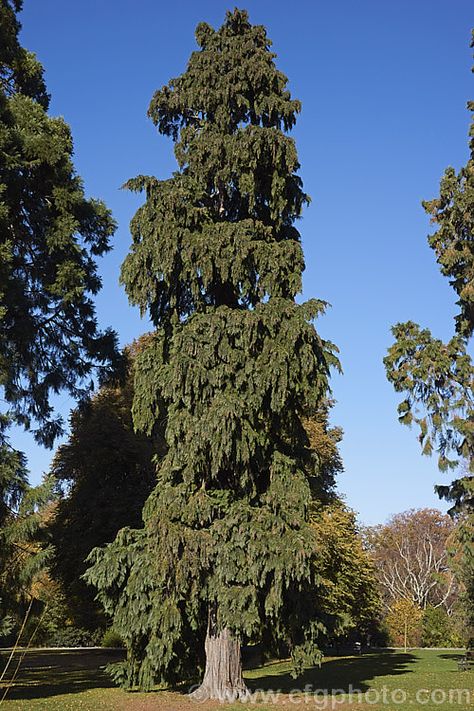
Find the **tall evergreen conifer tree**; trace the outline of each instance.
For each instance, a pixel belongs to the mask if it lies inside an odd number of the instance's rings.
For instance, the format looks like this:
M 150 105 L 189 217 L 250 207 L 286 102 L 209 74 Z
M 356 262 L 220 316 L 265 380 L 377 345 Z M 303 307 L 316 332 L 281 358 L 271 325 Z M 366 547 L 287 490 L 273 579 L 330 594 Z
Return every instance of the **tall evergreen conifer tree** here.
M 167 452 L 157 463 L 157 483 L 144 508 L 144 530 L 123 529 L 111 545 L 93 552 L 88 576 L 128 647 L 127 661 L 114 671 L 122 685 L 149 688 L 158 680 L 190 677 L 204 655 L 192 644 L 198 634 L 205 640 L 206 663 L 203 682 L 195 693 L 200 698 L 235 698 L 247 695 L 241 672 L 240 641 L 259 639 L 264 630 L 290 648 L 296 671 L 317 653 L 316 642 L 321 625 L 315 612 L 315 530 L 309 519 L 313 482 L 309 442 L 303 426 L 305 415 L 317 410 L 328 391 L 329 366 L 338 364 L 334 347 L 320 338 L 311 322 L 326 306 L 319 300 L 296 304 L 304 263 L 299 234 L 293 223 L 308 200 L 297 172 L 299 166 L 294 141 L 287 136 L 301 107 L 287 90 L 287 78 L 276 68 L 265 28 L 250 25 L 246 11 L 234 10 L 219 30 L 200 23 L 195 34 L 200 49 L 192 54 L 186 72 L 155 93 L 148 112 L 160 133 L 172 137 L 179 168 L 168 181 L 142 175 L 128 182 L 129 189 L 146 192 L 146 201 L 130 223 L 134 243 L 123 265 L 122 280 L 131 302 L 150 313 L 157 332 L 135 361 L 134 427 L 150 435 L 165 420 Z

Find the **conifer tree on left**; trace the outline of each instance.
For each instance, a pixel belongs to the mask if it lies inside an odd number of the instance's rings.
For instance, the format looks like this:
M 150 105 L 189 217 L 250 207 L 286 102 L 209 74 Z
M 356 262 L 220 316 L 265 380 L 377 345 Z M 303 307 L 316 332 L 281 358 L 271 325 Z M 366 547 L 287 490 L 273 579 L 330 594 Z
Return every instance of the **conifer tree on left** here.
M 76 398 L 81 396 L 86 388 L 84 384 L 97 365 L 106 366 L 113 359 L 116 348 L 114 332 L 99 332 L 92 298 L 101 288 L 95 258 L 108 252 L 115 225 L 110 212 L 101 201 L 86 199 L 81 178 L 76 174 L 72 160 L 73 144 L 69 127 L 62 118 L 51 117 L 47 114 L 49 99 L 43 78 L 43 69 L 35 56 L 20 46 L 18 36 L 20 25 L 16 15 L 22 8 L 22 0 L 0 0 L 0 377 L 2 397 L 7 407 L 2 416 L 3 431 L 11 420 L 32 429 L 38 441 L 49 446 L 62 429 L 61 420 L 53 413 L 50 394 L 65 390 Z
M 48 116 L 49 97 L 44 83 L 42 66 L 33 54 L 21 47 L 18 37 L 20 26 L 17 16 L 23 6 L 21 0 L 0 0 L 0 398 L 0 573 L 8 564 L 7 548 L 3 535 L 28 487 L 25 458 L 8 436 L 10 425 L 15 424 L 31 430 L 39 443 L 50 447 L 63 428 L 62 420 L 54 411 L 50 396 L 65 390 L 77 400 L 90 390 L 90 378 L 98 367 L 107 371 L 117 359 L 116 336 L 110 329 L 102 333 L 98 328 L 93 300 L 101 286 L 95 259 L 108 251 L 115 226 L 110 212 L 101 201 L 86 199 L 81 178 L 76 174 L 72 160 L 73 144 L 69 127 L 63 119 Z M 0 618 L 2 593 L 0 584 Z

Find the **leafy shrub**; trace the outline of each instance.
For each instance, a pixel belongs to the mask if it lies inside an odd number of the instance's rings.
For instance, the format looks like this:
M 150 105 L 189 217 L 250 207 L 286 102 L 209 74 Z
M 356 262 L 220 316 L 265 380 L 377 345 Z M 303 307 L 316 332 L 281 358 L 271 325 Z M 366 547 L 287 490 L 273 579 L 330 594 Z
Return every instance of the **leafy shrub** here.
M 60 647 L 88 647 L 99 646 L 102 630 L 94 632 L 72 626 L 67 626 L 62 629 L 58 629 L 42 641 L 43 646 Z
M 427 647 L 457 647 L 462 646 L 463 642 L 456 630 L 451 619 L 443 608 L 429 606 L 423 611 L 422 626 L 422 646 Z
M 112 628 L 110 628 L 104 633 L 101 642 L 101 646 L 111 648 L 120 647 L 124 647 L 124 643 L 120 635 Z

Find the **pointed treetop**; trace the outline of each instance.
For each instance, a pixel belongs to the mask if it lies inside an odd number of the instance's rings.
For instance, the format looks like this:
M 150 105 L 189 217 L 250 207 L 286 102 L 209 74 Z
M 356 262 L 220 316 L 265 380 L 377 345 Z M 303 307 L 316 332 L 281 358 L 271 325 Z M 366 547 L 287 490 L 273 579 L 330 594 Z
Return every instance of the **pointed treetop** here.
M 154 94 L 148 112 L 160 132 L 176 139 L 183 128 L 191 127 L 198 131 L 205 123 L 231 134 L 241 125 L 250 124 L 289 130 L 295 123 L 296 115 L 300 110 L 300 101 L 292 100 L 287 87 L 287 77 L 277 69 L 273 61 L 276 55 L 269 50 L 271 43 L 263 26 L 250 25 L 246 10 L 236 10 L 227 13 L 226 20 L 221 29 L 215 30 L 206 23 L 198 24 L 195 37 L 201 50 L 192 53 L 186 72 L 181 76 L 172 80 Z

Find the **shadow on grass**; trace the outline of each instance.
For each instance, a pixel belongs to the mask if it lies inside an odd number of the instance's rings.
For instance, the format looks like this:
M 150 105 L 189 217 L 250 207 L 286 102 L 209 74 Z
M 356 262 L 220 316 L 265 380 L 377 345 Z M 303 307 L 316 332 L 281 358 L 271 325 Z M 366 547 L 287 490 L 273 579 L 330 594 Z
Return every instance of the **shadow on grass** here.
M 22 662 L 15 679 L 14 686 L 8 689 L 7 699 L 11 700 L 44 698 L 66 694 L 74 694 L 88 689 L 109 688 L 115 686 L 104 670 L 105 665 L 123 659 L 123 653 L 115 650 L 93 649 L 87 650 L 37 650 L 28 652 Z M 3 683 L 0 687 L 0 696 L 14 673 L 21 654 L 17 653 L 11 663 Z M 9 656 L 3 652 L 0 656 L 0 669 L 2 670 Z
M 115 686 L 104 670 L 105 665 L 123 658 L 123 653 L 113 650 L 37 650 L 28 653 L 22 663 L 14 685 L 9 689 L 7 699 L 14 700 L 39 699 L 69 694 L 73 695 L 89 689 L 107 689 Z M 252 678 L 245 678 L 250 690 L 279 691 L 286 693 L 310 685 L 312 689 L 335 689 L 348 693 L 351 687 L 364 692 L 370 688 L 370 681 L 380 676 L 405 674 L 413 670 L 409 667 L 417 660 L 414 655 L 394 652 L 379 652 L 355 657 L 328 658 L 320 667 L 309 668 L 297 679 L 291 678 L 286 664 L 278 662 L 253 671 Z M 0 669 L 5 664 L 7 655 L 0 653 Z M 9 674 L 13 674 L 19 656 L 10 665 Z M 182 689 L 174 689 L 182 694 L 187 692 Z
M 296 690 L 303 690 L 306 685 L 310 685 L 312 690 L 323 689 L 336 689 L 341 693 L 349 693 L 351 689 L 355 690 L 366 691 L 370 688 L 369 682 L 377 677 L 391 675 L 402 675 L 414 671 L 410 668 L 417 660 L 414 655 L 407 653 L 385 652 L 376 652 L 360 656 L 331 658 L 324 661 L 321 667 L 312 667 L 305 670 L 301 676 L 296 679 L 292 678 L 288 672 L 279 672 L 276 664 L 273 673 L 272 666 L 267 666 L 260 670 L 263 674 L 252 678 L 247 678 L 246 682 L 251 690 L 276 691 L 287 693 Z

